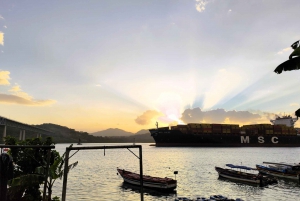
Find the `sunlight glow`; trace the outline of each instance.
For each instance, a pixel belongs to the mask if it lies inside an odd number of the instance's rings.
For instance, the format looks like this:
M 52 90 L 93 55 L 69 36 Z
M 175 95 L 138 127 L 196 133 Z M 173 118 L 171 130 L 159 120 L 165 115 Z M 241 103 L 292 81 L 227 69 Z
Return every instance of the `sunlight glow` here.
M 230 72 L 225 69 L 221 69 L 217 73 L 212 80 L 211 84 L 208 91 L 205 94 L 205 98 L 203 106 L 203 109 L 209 109 L 211 108 L 223 99 L 230 95 L 234 92 L 237 92 L 237 87 L 238 89 L 241 84 L 243 79 L 242 76 L 235 72 Z

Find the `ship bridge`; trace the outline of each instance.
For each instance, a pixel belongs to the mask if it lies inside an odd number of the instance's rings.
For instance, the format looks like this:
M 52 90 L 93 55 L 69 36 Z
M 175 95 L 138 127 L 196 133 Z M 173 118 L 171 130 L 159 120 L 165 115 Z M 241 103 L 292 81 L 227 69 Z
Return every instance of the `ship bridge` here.
M 3 132 L 3 138 L 6 137 L 6 133 L 7 127 L 11 127 L 20 129 L 19 141 L 20 140 L 25 140 L 25 133 L 26 131 L 30 131 L 37 134 L 36 135 L 37 137 L 41 137 L 42 135 L 51 136 L 57 136 L 57 134 L 51 131 L 50 131 L 36 127 L 35 126 L 24 123 L 19 122 L 5 117 L 0 116 L 0 124 L 1 128 L 2 126 L 4 127 Z
M 293 118 L 289 115 L 287 116 L 282 116 L 284 117 L 276 116 L 277 117 L 273 120 L 271 120 L 269 121 L 275 125 L 285 125 L 289 127 L 294 127 L 294 125 L 297 120 L 297 118 Z

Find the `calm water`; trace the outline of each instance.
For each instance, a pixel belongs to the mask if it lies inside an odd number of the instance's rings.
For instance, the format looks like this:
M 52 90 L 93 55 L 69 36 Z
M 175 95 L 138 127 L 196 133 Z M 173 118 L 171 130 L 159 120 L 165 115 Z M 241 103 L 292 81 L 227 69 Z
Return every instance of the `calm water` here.
M 300 148 L 174 148 L 160 148 L 152 146 L 147 143 L 142 143 L 143 151 L 143 168 L 144 174 L 154 176 L 175 178 L 174 171 L 178 171 L 176 178 L 178 182 L 178 187 L 174 193 L 166 194 L 161 194 L 155 191 L 145 190 L 144 201 L 165 200 L 174 200 L 176 196 L 194 198 L 198 196 L 208 197 L 211 195 L 219 194 L 232 198 L 241 198 L 248 201 L 257 200 L 265 200 L 269 201 L 278 200 L 300 200 L 300 186 L 298 182 L 286 180 L 279 180 L 278 184 L 266 187 L 259 187 L 236 183 L 220 179 L 218 179 L 218 175 L 214 168 L 216 166 L 225 167 L 224 164 L 229 163 L 254 167 L 264 161 L 273 162 L 300 162 Z M 72 201 L 82 200 L 97 201 L 102 200 L 135 201 L 140 200 L 140 195 L 137 189 L 124 185 L 121 177 L 116 174 L 116 168 L 118 167 L 139 173 L 139 160 L 130 152 L 126 149 L 114 149 L 109 150 L 105 150 L 105 157 L 103 150 L 82 150 L 75 154 L 70 160 L 70 162 L 80 161 L 78 166 L 69 173 L 68 177 L 67 200 Z M 58 180 L 53 191 L 53 196 L 57 195 L 61 198 L 62 184 L 62 180 Z M 81 146 L 102 146 L 131 145 L 133 144 L 84 144 Z M 69 144 L 57 144 L 55 149 L 64 154 L 65 149 Z M 138 149 L 131 150 L 138 155 Z

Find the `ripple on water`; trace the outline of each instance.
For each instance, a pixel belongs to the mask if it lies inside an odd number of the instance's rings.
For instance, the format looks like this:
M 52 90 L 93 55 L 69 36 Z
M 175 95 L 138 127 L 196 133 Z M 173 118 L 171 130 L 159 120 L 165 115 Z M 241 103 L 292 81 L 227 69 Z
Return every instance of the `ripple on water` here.
M 298 157 L 300 153 L 300 148 L 159 148 L 143 144 L 143 168 L 144 174 L 153 176 L 168 177 L 175 178 L 173 172 L 177 170 L 178 187 L 174 193 L 164 194 L 153 191 L 145 190 L 144 201 L 169 200 L 174 200 L 175 196 L 195 198 L 196 197 L 208 197 L 212 195 L 220 194 L 230 198 L 241 198 L 248 201 L 291 200 L 298 200 L 300 187 L 298 183 L 293 181 L 279 180 L 278 184 L 263 188 L 224 180 L 218 179 L 218 175 L 214 168 L 217 166 L 224 167 L 224 164 L 229 163 L 240 165 L 240 164 L 252 167 L 265 161 L 283 162 L 298 162 Z M 116 168 L 118 167 L 130 170 L 139 173 L 139 160 L 131 153 L 125 149 L 119 149 L 117 150 L 105 150 L 105 157 L 102 150 L 96 150 L 80 151 L 71 158 L 70 163 L 77 161 L 79 162 L 77 167 L 69 172 L 68 178 L 67 201 L 86 200 L 116 200 L 131 201 L 140 200 L 139 189 L 133 188 L 129 186 L 124 186 L 122 178 L 117 173 Z M 61 197 L 62 181 L 58 179 L 55 183 L 52 195 Z M 68 145 L 64 144 L 57 144 L 56 149 L 62 154 Z M 131 150 L 138 155 L 138 150 Z M 97 144 L 89 144 L 94 147 Z M 97 145 L 102 146 L 105 144 L 98 144 Z

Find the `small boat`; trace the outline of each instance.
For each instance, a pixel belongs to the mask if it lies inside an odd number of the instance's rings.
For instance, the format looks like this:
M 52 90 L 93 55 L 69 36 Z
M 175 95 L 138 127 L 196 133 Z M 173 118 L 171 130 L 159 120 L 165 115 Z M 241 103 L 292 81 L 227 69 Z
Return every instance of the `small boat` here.
M 277 181 L 276 179 L 272 177 L 259 174 L 243 172 L 241 171 L 230 169 L 226 169 L 218 167 L 215 167 L 216 171 L 218 172 L 219 176 L 224 178 L 236 181 L 241 182 L 263 186 L 269 185 L 270 184 L 277 183 Z M 257 170 L 255 169 L 250 167 L 242 166 L 238 166 L 230 164 L 226 164 L 226 166 L 233 168 L 239 169 L 250 170 Z
M 279 163 L 270 162 L 262 162 L 267 165 L 256 165 L 256 167 L 260 173 L 273 176 L 287 179 L 300 180 L 300 164 Z
M 144 175 L 143 176 L 143 187 L 154 188 L 152 189 L 163 190 L 174 190 L 177 186 L 177 180 L 165 177 L 166 178 L 155 177 Z M 117 168 L 118 173 L 120 174 L 124 181 L 125 182 L 131 184 L 140 186 L 140 174 L 135 173 L 121 169 Z

